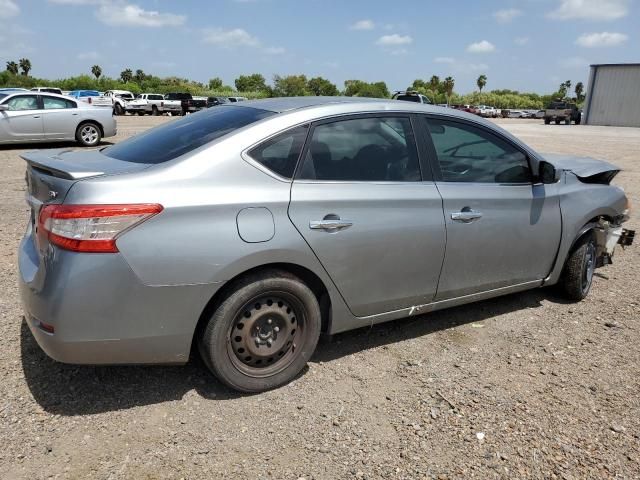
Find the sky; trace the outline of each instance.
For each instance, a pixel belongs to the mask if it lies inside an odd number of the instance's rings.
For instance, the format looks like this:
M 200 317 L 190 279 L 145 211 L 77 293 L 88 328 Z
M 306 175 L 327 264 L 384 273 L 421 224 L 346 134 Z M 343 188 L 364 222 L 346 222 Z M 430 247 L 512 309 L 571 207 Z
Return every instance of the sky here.
M 455 91 L 465 94 L 476 89 L 476 78 L 481 74 L 488 75 L 487 89 L 509 89 L 546 93 L 555 91 L 562 80 L 587 81 L 591 63 L 615 63 L 640 62 L 640 0 L 451 0 L 447 1 L 405 0 L 399 3 L 375 0 L 0 0 L 0 63 L 25 57 L 31 59 L 33 76 L 55 79 L 90 72 L 91 65 L 100 64 L 104 74 L 116 78 L 125 67 L 160 76 L 180 76 L 203 82 L 218 76 L 231 86 L 238 74 L 262 73 L 269 82 L 274 75 L 303 74 L 328 78 L 342 89 L 344 80 L 386 81 L 390 90 L 404 89 L 417 78 L 427 79 L 434 75 L 455 77 Z

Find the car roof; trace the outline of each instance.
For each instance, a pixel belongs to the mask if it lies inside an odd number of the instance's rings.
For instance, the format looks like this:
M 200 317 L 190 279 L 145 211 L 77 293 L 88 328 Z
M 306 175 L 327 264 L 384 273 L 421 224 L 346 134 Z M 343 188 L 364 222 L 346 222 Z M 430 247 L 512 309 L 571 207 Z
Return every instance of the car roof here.
M 382 111 L 387 110 L 428 113 L 442 113 L 446 110 L 448 114 L 453 114 L 452 109 L 446 109 L 433 105 L 387 99 L 382 99 L 363 97 L 339 97 L 306 96 L 302 97 L 283 97 L 244 101 L 234 106 L 243 107 L 250 107 L 280 113 L 303 109 L 310 109 L 331 106 L 335 107 L 336 113 L 341 113 L 341 110 L 353 110 L 353 106 L 359 106 L 361 111 Z M 468 118 L 477 116 L 457 112 L 457 116 Z

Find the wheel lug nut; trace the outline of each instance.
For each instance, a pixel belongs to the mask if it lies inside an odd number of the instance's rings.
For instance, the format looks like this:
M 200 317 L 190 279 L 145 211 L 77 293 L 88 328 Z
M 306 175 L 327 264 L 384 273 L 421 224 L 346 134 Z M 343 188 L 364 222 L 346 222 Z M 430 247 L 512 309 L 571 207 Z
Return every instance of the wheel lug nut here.
M 270 347 L 272 346 L 272 341 L 270 340 L 267 341 L 267 346 Z
M 267 322 L 268 324 L 272 324 L 272 319 L 268 319 Z
M 274 327 L 274 332 L 277 332 L 275 333 L 279 332 L 280 328 L 279 330 L 279 327 L 275 326 L 277 327 Z

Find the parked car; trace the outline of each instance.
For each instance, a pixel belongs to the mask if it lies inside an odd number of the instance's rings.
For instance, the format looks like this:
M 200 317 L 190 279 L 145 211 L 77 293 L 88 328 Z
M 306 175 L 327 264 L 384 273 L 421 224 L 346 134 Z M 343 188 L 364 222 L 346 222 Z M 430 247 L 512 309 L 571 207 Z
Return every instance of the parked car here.
M 211 97 L 207 97 L 207 103 L 206 101 L 207 108 L 224 104 L 229 102 L 229 101 L 226 97 L 222 97 L 210 96 Z
M 410 102 L 426 104 L 432 104 L 432 101 L 425 95 L 412 91 L 396 91 L 392 96 L 393 101 L 394 100 L 408 101 Z
M 180 101 L 181 107 L 181 114 L 184 115 L 188 113 L 192 113 L 200 110 L 207 107 L 206 100 L 195 100 L 190 93 L 169 93 L 165 95 L 165 100 L 176 101 Z
M 247 99 L 246 97 L 238 96 L 229 96 L 231 97 L 227 97 L 228 101 L 232 103 L 238 102 L 247 101 Z
M 135 97 L 133 93 L 129 91 L 121 90 L 108 90 L 103 95 L 111 99 L 113 110 L 116 115 L 123 115 L 127 112 L 128 106 L 128 102 L 132 101 Z
M 52 87 L 35 87 L 37 88 L 32 88 L 31 91 L 33 91 L 45 93 L 53 93 L 57 94 L 62 95 L 62 90 L 58 88 Z
M 13 87 L 7 87 L 5 88 L 0 88 L 0 92 L 6 92 L 23 91 L 30 91 L 28 90 L 23 88 Z
M 527 114 L 524 110 L 520 110 L 510 109 L 506 111 L 506 116 L 509 118 L 527 118 Z M 502 111 L 505 112 L 505 110 Z
M 548 105 L 545 111 L 544 118 L 544 123 L 549 124 L 553 121 L 557 124 L 563 122 L 568 125 L 570 125 L 572 121 L 578 126 L 581 122 L 581 111 L 575 103 L 560 101 L 556 101 Z
M 75 90 L 69 92 L 68 96 L 72 97 L 80 101 L 85 102 L 91 105 L 99 107 L 112 107 L 112 101 L 110 98 L 106 97 L 99 92 L 94 90 Z
M 177 101 L 171 102 L 166 100 L 162 94 L 144 93 L 136 96 L 134 100 L 127 102 L 127 107 L 126 111 L 130 113 L 136 113 L 139 115 L 151 114 L 152 115 L 160 115 L 164 113 L 181 113 L 181 102 Z
M 500 116 L 500 110 L 499 110 L 492 106 L 480 105 L 476 108 L 476 110 L 478 115 L 479 115 L 485 118 L 496 118 Z
M 629 216 L 629 202 L 620 188 L 609 184 L 620 169 L 606 162 L 563 155 L 541 155 L 493 123 L 476 116 L 416 103 L 352 98 L 299 97 L 244 102 L 242 106 L 224 105 L 166 124 L 109 147 L 91 152 L 47 151 L 27 153 L 27 200 L 32 210 L 19 252 L 20 290 L 27 323 L 43 351 L 60 362 L 85 364 L 186 363 L 194 343 L 211 371 L 226 385 L 244 392 L 262 391 L 287 383 L 299 373 L 313 353 L 321 331 L 330 334 L 556 283 L 570 301 L 579 301 L 589 293 L 595 268 L 610 263 L 617 242 L 632 244 L 632 233 L 621 228 Z
M 75 141 L 85 146 L 97 146 L 103 138 L 116 135 L 116 124 L 109 109 L 99 108 L 61 95 L 39 92 L 30 92 L 0 92 L 0 144 L 40 142 Z

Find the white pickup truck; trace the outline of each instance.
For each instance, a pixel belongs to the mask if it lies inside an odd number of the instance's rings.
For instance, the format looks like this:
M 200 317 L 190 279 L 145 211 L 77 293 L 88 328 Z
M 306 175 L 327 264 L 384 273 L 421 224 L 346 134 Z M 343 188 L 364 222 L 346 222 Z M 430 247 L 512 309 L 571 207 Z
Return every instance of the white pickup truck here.
M 114 112 L 117 115 L 124 115 L 127 110 L 127 104 L 135 98 L 132 92 L 128 91 L 120 90 L 108 90 L 103 94 L 111 99 Z
M 487 118 L 495 118 L 501 115 L 501 110 L 497 109 L 492 106 L 480 105 L 477 107 L 479 112 L 480 116 Z
M 164 96 L 160 94 L 144 93 L 136 96 L 134 100 L 127 102 L 126 111 L 134 114 L 143 115 L 148 114 L 155 115 L 160 115 L 164 113 L 180 114 L 182 110 L 181 103 L 180 101 L 165 100 Z

